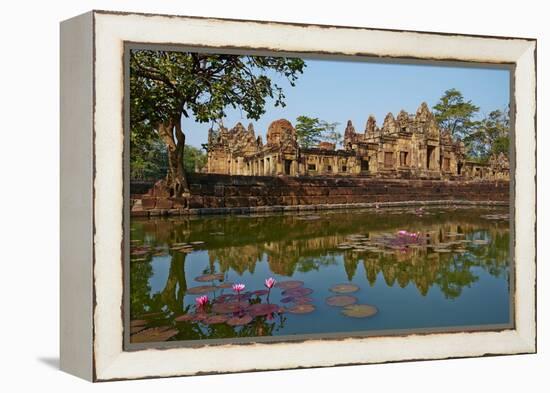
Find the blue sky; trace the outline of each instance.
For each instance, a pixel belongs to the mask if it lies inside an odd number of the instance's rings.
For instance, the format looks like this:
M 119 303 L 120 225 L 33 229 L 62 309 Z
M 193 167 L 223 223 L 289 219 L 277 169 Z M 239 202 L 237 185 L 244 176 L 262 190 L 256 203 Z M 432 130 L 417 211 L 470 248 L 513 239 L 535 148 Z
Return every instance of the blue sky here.
M 262 135 L 265 143 L 265 134 L 270 123 L 275 120 L 285 118 L 295 124 L 296 117 L 303 115 L 339 123 L 337 130 L 343 133 L 347 120 L 352 120 L 357 132 L 362 132 L 369 115 L 373 113 L 380 127 L 388 111 L 396 114 L 402 109 L 410 113 L 415 113 L 421 102 L 426 101 L 431 108 L 447 89 L 455 88 L 461 91 L 466 100 L 470 100 L 480 108 L 480 115 L 486 114 L 495 109 L 505 110 L 509 102 L 509 71 L 504 69 L 398 64 L 386 64 L 358 61 L 306 60 L 307 66 L 293 88 L 285 80 L 275 79 L 284 88 L 287 106 L 283 108 L 275 108 L 272 101 L 268 101 L 265 113 L 260 120 L 253 122 L 257 135 Z M 191 119 L 183 119 L 182 125 L 187 137 L 186 143 L 198 147 L 207 141 L 207 134 L 210 124 L 200 124 Z M 251 120 L 246 118 L 246 113 L 228 109 L 224 124 L 228 128 L 233 127 L 240 120 L 246 127 Z

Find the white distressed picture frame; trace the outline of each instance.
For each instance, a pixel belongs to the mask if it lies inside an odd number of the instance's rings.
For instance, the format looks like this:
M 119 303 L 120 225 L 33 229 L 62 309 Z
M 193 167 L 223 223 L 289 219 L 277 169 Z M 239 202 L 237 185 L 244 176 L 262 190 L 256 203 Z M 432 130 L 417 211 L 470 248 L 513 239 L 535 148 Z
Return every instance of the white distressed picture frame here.
M 61 360 L 61 369 L 91 381 L 97 381 L 311 367 L 526 353 L 536 353 L 536 39 L 488 37 L 250 21 L 92 11 L 61 23 Z M 348 56 L 373 56 L 382 59 L 416 59 L 513 64 L 515 151 L 513 237 L 514 278 L 514 328 L 500 331 L 436 333 L 381 337 L 334 339 L 313 339 L 300 342 L 238 344 L 124 351 L 123 294 L 124 290 L 123 233 L 125 222 L 123 211 L 124 95 L 124 43 L 136 43 L 236 48 L 296 53 L 318 53 Z

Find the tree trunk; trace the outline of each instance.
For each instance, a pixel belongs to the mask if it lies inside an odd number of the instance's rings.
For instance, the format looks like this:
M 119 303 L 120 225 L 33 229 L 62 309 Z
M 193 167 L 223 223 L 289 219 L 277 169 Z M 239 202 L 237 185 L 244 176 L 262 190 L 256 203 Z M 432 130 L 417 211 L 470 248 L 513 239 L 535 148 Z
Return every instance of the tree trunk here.
M 165 123 L 160 123 L 158 129 L 160 136 L 167 145 L 168 153 L 168 162 L 169 166 L 166 181 L 167 185 L 170 190 L 170 195 L 176 197 L 189 196 L 189 189 L 183 164 L 184 149 L 185 143 L 185 136 L 181 128 L 180 118 L 175 118 Z

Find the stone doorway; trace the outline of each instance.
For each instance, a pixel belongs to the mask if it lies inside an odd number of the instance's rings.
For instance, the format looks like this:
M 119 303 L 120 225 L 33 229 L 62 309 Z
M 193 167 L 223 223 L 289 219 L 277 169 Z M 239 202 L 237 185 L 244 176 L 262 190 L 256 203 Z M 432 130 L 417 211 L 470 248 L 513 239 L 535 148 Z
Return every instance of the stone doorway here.
M 427 146 L 427 152 L 426 159 L 427 157 L 426 165 L 426 169 L 429 170 L 430 170 L 433 164 L 432 163 L 435 150 L 435 146 Z
M 290 175 L 291 173 L 292 160 L 289 160 L 285 159 L 284 164 L 284 174 L 286 175 Z

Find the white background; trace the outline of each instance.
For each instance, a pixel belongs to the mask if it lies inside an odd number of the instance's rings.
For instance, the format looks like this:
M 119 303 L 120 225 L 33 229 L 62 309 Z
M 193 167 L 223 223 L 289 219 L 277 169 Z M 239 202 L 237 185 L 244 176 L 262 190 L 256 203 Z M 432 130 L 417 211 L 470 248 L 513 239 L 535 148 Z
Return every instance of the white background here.
M 0 390 L 4 392 L 40 389 L 70 391 L 118 391 L 149 392 L 153 390 L 216 392 L 223 391 L 257 392 L 336 391 L 351 389 L 355 391 L 413 391 L 446 393 L 471 391 L 504 392 L 536 392 L 550 390 L 550 345 L 546 334 L 548 325 L 547 259 L 548 255 L 548 207 L 543 198 L 549 190 L 546 154 L 550 154 L 545 116 L 548 110 L 548 79 L 544 72 L 550 65 L 549 11 L 544 9 L 545 1 L 482 1 L 458 0 L 450 2 L 410 0 L 346 1 L 248 1 L 170 1 L 166 0 L 44 1 L 15 0 L 4 2 L 0 15 L 1 42 L 0 53 L 0 202 L 0 275 Z M 442 32 L 531 37 L 538 38 L 538 191 L 540 195 L 538 209 L 538 355 L 529 355 L 302 370 L 91 384 L 58 371 L 59 199 L 59 77 L 59 22 L 92 9 L 98 9 L 357 26 Z

